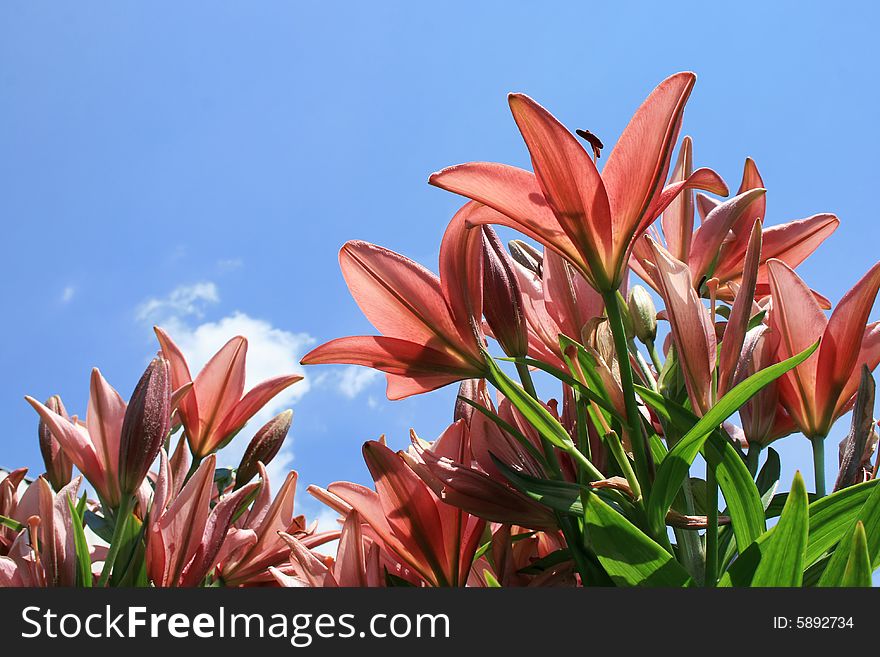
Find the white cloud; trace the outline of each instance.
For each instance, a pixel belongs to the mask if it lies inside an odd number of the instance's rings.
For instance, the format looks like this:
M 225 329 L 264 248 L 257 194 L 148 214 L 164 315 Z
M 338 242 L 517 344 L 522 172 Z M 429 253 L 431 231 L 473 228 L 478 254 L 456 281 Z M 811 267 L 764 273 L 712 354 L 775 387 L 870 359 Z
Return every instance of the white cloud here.
M 213 283 L 208 282 L 179 287 L 164 299 L 150 299 L 139 307 L 136 315 L 140 320 L 158 323 L 165 329 L 184 353 L 193 377 L 230 338 L 241 335 L 248 339 L 245 392 L 266 379 L 280 375 L 295 374 L 305 375 L 298 361 L 315 339 L 304 333 L 293 333 L 273 326 L 270 322 L 236 311 L 215 321 L 197 322 L 203 317 L 206 305 L 219 301 L 218 290 Z M 248 424 L 220 454 L 219 464 L 235 467 L 255 432 L 275 415 L 290 407 L 310 389 L 310 380 L 305 378 L 280 393 L 250 420 Z M 293 459 L 292 441 L 290 435 L 268 469 L 274 488 L 279 486 Z M 295 416 L 291 434 L 295 433 L 296 421 Z
M 358 366 L 349 366 L 341 371 L 337 383 L 337 389 L 341 394 L 349 399 L 355 398 L 371 384 L 383 375 L 380 371 Z
M 137 319 L 142 321 L 161 322 L 170 319 L 192 316 L 201 318 L 204 314 L 204 308 L 207 304 L 219 302 L 219 295 L 216 285 L 211 282 L 201 282 L 190 285 L 183 285 L 176 288 L 167 296 L 163 298 L 151 298 L 142 303 L 136 310 Z
M 76 293 L 76 288 L 72 285 L 67 285 L 63 290 L 61 295 L 61 299 L 62 303 L 66 304 L 72 301 Z

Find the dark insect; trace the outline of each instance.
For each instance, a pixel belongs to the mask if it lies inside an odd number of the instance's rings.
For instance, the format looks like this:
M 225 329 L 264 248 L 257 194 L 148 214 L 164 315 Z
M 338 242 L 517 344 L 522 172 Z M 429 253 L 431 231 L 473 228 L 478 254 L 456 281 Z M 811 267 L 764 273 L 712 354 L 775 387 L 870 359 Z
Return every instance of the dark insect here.
M 577 129 L 576 134 L 589 143 L 592 148 L 594 155 L 597 159 L 601 156 L 601 151 L 604 147 L 602 141 L 594 134 L 588 130 Z

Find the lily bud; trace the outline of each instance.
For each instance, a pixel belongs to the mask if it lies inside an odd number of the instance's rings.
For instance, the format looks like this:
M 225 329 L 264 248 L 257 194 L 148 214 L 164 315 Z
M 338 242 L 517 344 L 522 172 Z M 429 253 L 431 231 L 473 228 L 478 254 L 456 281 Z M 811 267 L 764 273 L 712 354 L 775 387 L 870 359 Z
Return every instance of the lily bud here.
M 56 492 L 70 482 L 72 477 L 72 463 L 62 449 L 60 444 L 45 421 L 41 419 L 38 426 L 39 445 L 46 471 L 46 477 Z M 47 408 L 68 420 L 70 419 L 59 395 L 54 395 L 44 404 Z
M 133 495 L 142 483 L 151 465 L 156 458 L 171 427 L 171 378 L 169 362 L 163 358 L 157 357 L 152 360 L 134 390 L 124 415 L 120 439 L 119 468 L 120 489 L 123 495 Z
M 235 488 L 239 489 L 253 479 L 258 473 L 258 463 L 262 462 L 265 467 L 278 453 L 289 431 L 292 421 L 293 411 L 288 409 L 275 417 L 258 430 L 250 442 L 236 471 L 236 479 Z
M 645 288 L 636 284 L 629 292 L 627 304 L 635 335 L 642 343 L 653 342 L 656 337 L 657 327 L 656 310 L 653 301 Z
M 483 261 L 483 313 L 494 336 L 506 354 L 512 357 L 525 356 L 528 349 L 528 332 L 526 319 L 522 305 L 522 295 L 512 262 L 495 232 L 490 227 L 484 227 L 482 243 Z
M 511 240 L 508 245 L 512 258 L 522 266 L 536 274 L 539 278 L 542 276 L 543 262 L 543 256 L 539 251 L 527 243 L 520 240 Z

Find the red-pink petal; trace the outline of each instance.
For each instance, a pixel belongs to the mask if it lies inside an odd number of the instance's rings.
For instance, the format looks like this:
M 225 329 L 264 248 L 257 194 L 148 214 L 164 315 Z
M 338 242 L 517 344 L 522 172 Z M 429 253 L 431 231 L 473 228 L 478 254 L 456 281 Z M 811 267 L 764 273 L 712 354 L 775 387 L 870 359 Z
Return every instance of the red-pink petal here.
M 827 319 L 822 312 L 811 291 L 795 272 L 783 262 L 771 259 L 767 264 L 773 305 L 769 315 L 769 325 L 779 335 L 779 361 L 791 357 L 803 351 L 820 338 L 825 330 Z M 816 397 L 817 379 L 816 374 L 819 354 L 815 354 L 778 380 L 780 395 L 784 404 L 801 430 L 808 431 L 815 426 Z
M 867 321 L 880 287 L 880 262 L 877 262 L 853 288 L 844 295 L 833 311 L 823 335 L 817 367 L 817 410 L 824 423 L 829 426 L 843 388 L 851 376 L 858 360 Z
M 549 112 L 529 97 L 521 94 L 510 94 L 509 101 L 511 111 L 529 150 L 534 170 L 545 199 L 552 209 L 564 231 L 592 262 L 587 262 L 594 271 L 599 265 L 610 266 L 616 234 L 620 229 L 618 222 L 612 220 L 612 210 L 605 186 L 592 158 L 573 135 Z M 607 270 L 603 272 L 593 271 L 594 275 L 610 274 Z

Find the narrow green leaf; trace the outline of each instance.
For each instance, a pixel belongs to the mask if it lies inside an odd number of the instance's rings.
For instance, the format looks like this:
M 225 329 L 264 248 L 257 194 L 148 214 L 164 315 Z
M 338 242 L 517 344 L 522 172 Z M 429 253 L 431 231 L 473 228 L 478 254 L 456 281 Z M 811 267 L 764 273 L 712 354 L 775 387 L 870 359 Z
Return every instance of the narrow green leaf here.
M 467 404 L 485 416 L 498 426 L 501 430 L 512 436 L 541 464 L 546 465 L 546 461 L 544 456 L 518 429 L 507 422 L 491 410 L 474 401 L 460 395 L 456 398 Z
M 483 569 L 483 576 L 486 582 L 488 588 L 501 588 L 501 585 L 489 569 Z
M 725 515 L 731 516 L 731 523 L 739 551 L 744 550 L 766 530 L 764 510 L 760 494 L 745 463 L 736 449 L 719 430 L 713 430 L 709 435 L 707 444 L 703 446 L 704 455 L 709 462 L 716 467 L 716 477 L 728 507 Z M 637 391 L 644 400 L 671 425 L 681 432 L 686 432 L 699 423 L 699 418 L 690 411 L 677 403 L 664 398 L 654 391 L 638 386 Z M 674 446 L 670 454 L 676 451 Z
M 871 557 L 869 553 L 867 538 L 864 525 L 859 521 L 857 523 L 845 569 L 839 585 L 843 587 L 859 587 L 870 588 L 872 584 L 872 570 Z
M 542 437 L 553 445 L 566 451 L 573 449 L 574 445 L 570 436 L 565 429 L 542 404 L 535 399 L 505 374 L 498 366 L 491 357 L 487 357 L 487 362 L 492 382 L 498 389 L 520 412 Z
M 74 537 L 74 542 L 76 561 L 76 580 L 79 587 L 91 588 L 93 583 L 92 567 L 89 548 L 85 535 L 82 516 L 77 507 L 75 507 L 70 496 L 67 499 L 69 509 L 71 516 L 71 521 Z
M 812 564 L 834 547 L 846 533 L 846 529 L 852 525 L 859 516 L 865 504 L 880 487 L 880 480 L 873 480 L 846 488 L 819 499 L 810 504 L 810 534 L 806 557 L 807 564 Z
M 756 480 L 756 485 L 762 497 L 772 489 L 774 492 L 779 483 L 781 468 L 781 462 L 777 451 L 772 448 L 767 448 L 767 457 L 765 462 L 758 474 Z
M 85 523 L 98 537 L 108 543 L 112 540 L 113 526 L 104 516 L 99 515 L 88 509 L 86 509 L 82 515 Z
M 741 554 L 719 581 L 719 586 L 802 586 L 804 569 L 808 562 L 805 557 L 809 538 L 809 511 L 808 498 L 802 476 L 797 472 L 779 521 L 775 526 L 761 536 Z
M 602 566 L 617 586 L 677 587 L 690 586 L 691 578 L 682 566 L 661 546 L 655 542 L 592 492 L 586 496 L 587 501 L 584 515 L 587 535 Z
M 598 405 L 604 410 L 613 415 L 617 416 L 617 413 L 610 401 L 601 396 L 593 390 L 585 386 L 571 375 L 553 366 L 538 360 L 526 357 L 519 357 L 515 358 L 499 358 L 498 360 L 510 361 L 525 364 L 543 371 L 569 386 L 576 389 L 584 396 Z
M 880 487 L 875 487 L 872 493 L 863 504 L 856 517 L 842 534 L 839 542 L 826 566 L 819 583 L 819 587 L 831 587 L 842 586 L 849 559 L 854 548 L 855 535 L 859 526 L 865 536 L 866 548 L 869 556 L 868 562 L 870 570 L 880 565 Z
M 25 527 L 25 525 L 11 518 L 1 515 L 0 516 L 0 525 L 4 526 L 16 532 L 22 531 Z
M 500 471 L 516 489 L 532 499 L 556 511 L 581 517 L 583 511 L 581 500 L 581 493 L 590 489 L 585 486 L 559 480 L 539 479 L 513 469 L 503 462 L 491 455 L 494 463 Z
M 648 503 L 647 513 L 652 530 L 658 532 L 662 530 L 666 513 L 669 509 L 695 458 L 702 448 L 709 435 L 747 401 L 764 387 L 798 365 L 809 357 L 818 347 L 818 341 L 810 347 L 793 357 L 759 371 L 737 385 L 719 400 L 682 438 L 669 452 L 658 470 Z
M 743 551 L 761 535 L 766 531 L 764 509 L 759 491 L 756 486 L 747 467 L 733 445 L 713 431 L 704 449 L 705 455 L 708 462 L 715 467 L 717 480 L 727 505 L 726 513 L 731 519 L 731 524 L 739 551 Z

